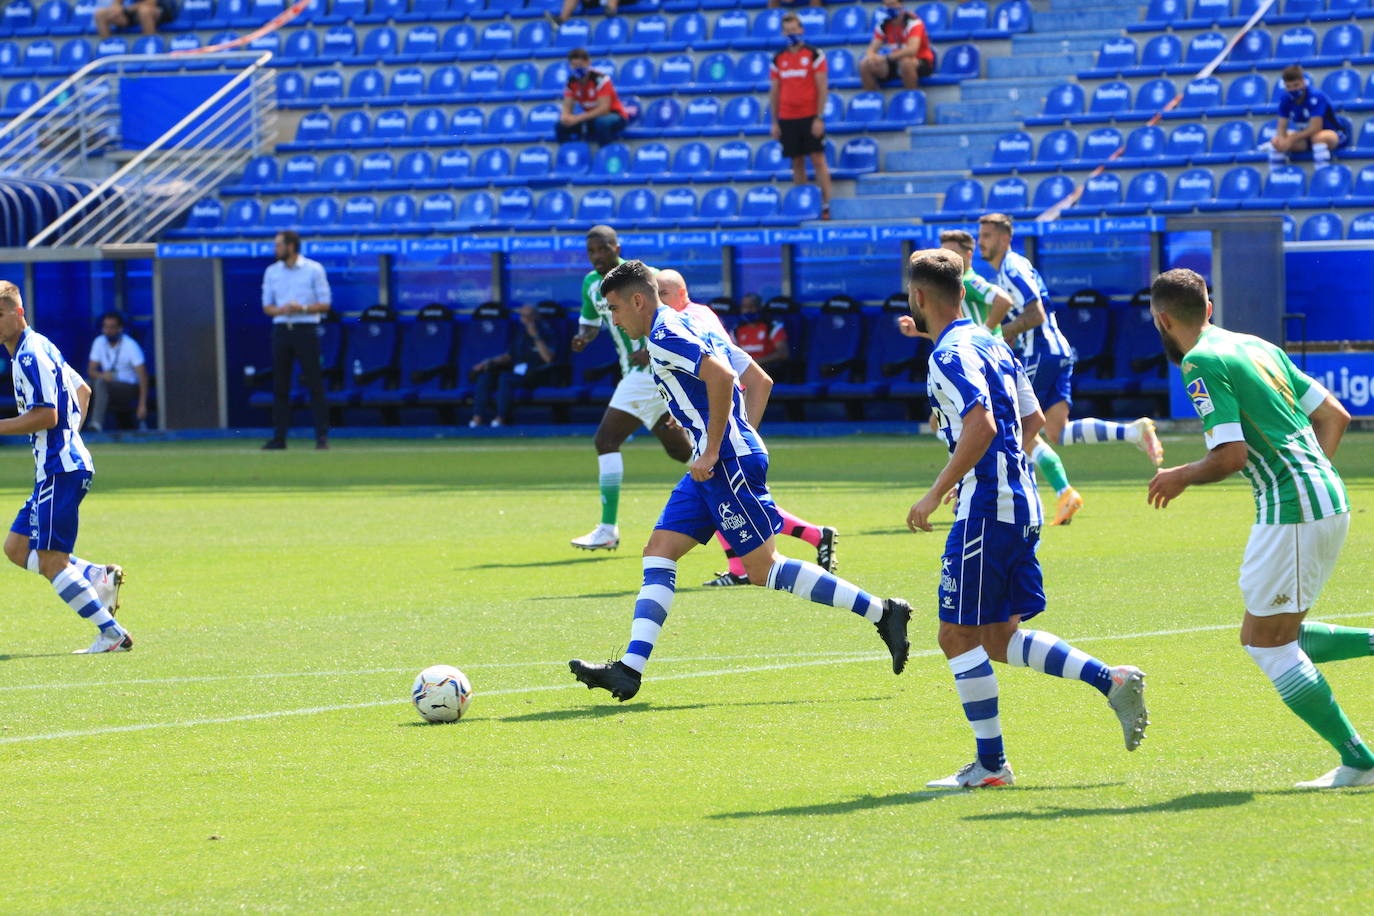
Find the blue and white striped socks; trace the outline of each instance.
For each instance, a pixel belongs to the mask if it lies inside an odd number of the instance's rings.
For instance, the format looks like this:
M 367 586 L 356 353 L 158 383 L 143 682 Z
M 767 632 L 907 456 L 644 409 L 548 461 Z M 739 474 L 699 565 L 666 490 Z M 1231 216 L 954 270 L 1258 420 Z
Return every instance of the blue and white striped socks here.
M 643 582 L 635 607 L 631 631 L 631 640 L 621 661 L 628 667 L 642 674 L 673 602 L 677 566 L 675 561 L 660 557 L 645 556 L 643 560 Z
M 70 564 L 51 581 L 60 598 L 80 616 L 95 624 L 104 632 L 123 632 L 107 609 L 103 607 L 93 588 L 83 575 Z
M 1098 443 L 1112 441 L 1137 441 L 1139 437 L 1139 429 L 1131 424 L 1090 418 L 1068 421 L 1061 434 L 1059 444 L 1064 445 L 1078 443 Z
M 1106 696 L 1112 685 L 1111 669 L 1100 661 L 1080 651 L 1052 634 L 1043 631 L 1018 629 L 1010 639 L 1007 650 L 1008 664 L 1014 666 L 1029 667 L 1037 671 L 1059 677 L 1081 680 L 1095 687 Z
M 789 592 L 817 603 L 850 610 L 876 624 L 883 616 L 883 603 L 851 583 L 830 573 L 813 563 L 794 559 L 782 558 L 774 563 L 768 574 L 767 587 Z
M 995 772 L 1005 766 L 1005 754 L 998 707 L 998 686 L 988 653 L 980 646 L 948 661 L 963 708 L 974 732 L 978 761 L 985 769 Z
M 69 558 L 69 564 L 92 585 L 96 584 L 97 580 L 103 578 L 105 570 L 103 566 L 97 565 L 75 556 L 71 555 Z

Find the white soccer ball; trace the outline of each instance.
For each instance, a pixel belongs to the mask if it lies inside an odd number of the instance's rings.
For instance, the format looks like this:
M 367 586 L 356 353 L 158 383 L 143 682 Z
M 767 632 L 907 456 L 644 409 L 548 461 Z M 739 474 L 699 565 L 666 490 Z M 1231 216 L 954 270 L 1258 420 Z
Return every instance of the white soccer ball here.
M 421 717 L 427 721 L 434 723 L 456 722 L 462 717 L 471 699 L 472 689 L 469 680 L 458 668 L 447 665 L 434 665 L 423 670 L 415 679 L 412 692 L 412 700 Z

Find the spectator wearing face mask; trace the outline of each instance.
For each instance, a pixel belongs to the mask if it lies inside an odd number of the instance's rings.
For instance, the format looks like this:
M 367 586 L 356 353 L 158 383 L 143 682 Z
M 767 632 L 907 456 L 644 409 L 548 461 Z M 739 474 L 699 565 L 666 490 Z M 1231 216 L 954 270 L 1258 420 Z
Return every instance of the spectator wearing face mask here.
M 806 159 L 810 158 L 822 196 L 822 219 L 828 219 L 831 193 L 831 178 L 824 153 L 825 126 L 820 108 L 828 93 L 828 65 L 823 53 L 805 41 L 803 24 L 797 14 L 789 12 L 782 16 L 781 28 L 786 46 L 774 55 L 770 69 L 770 109 L 773 113 L 772 136 L 782 143 L 783 156 L 791 160 L 794 184 L 807 184 Z
M 1281 73 L 1285 91 L 1278 103 L 1277 132 L 1271 141 L 1265 143 L 1260 147 L 1268 154 L 1270 167 L 1286 163 L 1288 154 L 1311 149 L 1316 167 L 1320 167 L 1330 164 L 1332 152 L 1348 144 L 1350 137 L 1348 124 L 1343 123 L 1326 94 L 1307 84 L 1305 75 L 1300 65 L 1292 64 Z
M 620 100 L 610 77 L 591 68 L 590 54 L 583 48 L 573 48 L 568 55 L 569 73 L 563 100 L 563 110 L 556 128 L 556 138 L 559 143 L 585 139 L 604 145 L 614 142 L 629 120 L 628 112 Z
M 907 90 L 917 88 L 920 78 L 929 76 L 935 70 L 935 54 L 931 46 L 924 22 L 916 14 L 903 9 L 901 0 L 883 0 L 883 7 L 879 12 L 880 19 L 874 30 L 871 42 L 859 66 L 863 87 L 867 90 L 876 90 L 884 84 L 899 79 Z

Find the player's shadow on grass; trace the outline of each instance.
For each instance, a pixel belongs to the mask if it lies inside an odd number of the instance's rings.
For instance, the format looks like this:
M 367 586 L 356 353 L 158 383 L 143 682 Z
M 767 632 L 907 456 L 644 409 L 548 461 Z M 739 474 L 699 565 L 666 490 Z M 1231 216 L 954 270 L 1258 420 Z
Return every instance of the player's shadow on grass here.
M 638 594 L 638 590 L 627 590 L 622 591 L 595 593 L 588 593 L 568 595 L 554 595 L 530 596 L 525 600 L 534 601 L 566 601 L 582 599 L 616 599 L 630 597 Z
M 868 794 L 837 802 L 830 802 L 751 811 L 723 812 L 708 816 L 716 820 L 782 816 L 804 816 L 846 814 L 862 811 L 915 804 L 968 795 L 968 791 L 941 790 L 937 789 L 879 795 Z M 1113 787 L 1121 783 L 1107 783 L 1103 784 L 1066 787 L 1041 787 L 1019 788 L 1015 792 L 1042 790 L 1095 789 Z
M 854 532 L 854 534 L 864 536 L 895 535 L 909 535 L 913 533 L 907 527 L 895 526 L 893 527 L 864 529 Z M 937 531 L 948 529 L 952 527 L 952 522 L 944 521 L 931 521 L 932 528 Z
M 582 564 L 598 560 L 613 559 L 617 558 L 607 555 L 599 557 L 584 555 L 560 560 L 546 560 L 527 562 L 517 562 L 507 563 L 503 562 L 479 564 L 460 568 L 471 570 L 495 569 L 541 568 L 552 566 L 564 566 Z
M 1151 804 L 1121 807 L 1078 808 L 1066 806 L 1051 806 L 1029 811 L 1013 811 L 995 812 L 967 816 L 963 820 L 976 821 L 1019 820 L 1056 820 L 1066 818 L 1127 815 L 1150 813 L 1178 813 L 1241 806 L 1254 800 L 1256 793 L 1248 791 L 1195 793 Z
M 54 652 L 52 653 L 26 653 L 0 654 L 0 662 L 16 660 L 44 658 L 49 658 L 70 657 L 75 653 L 69 652 Z
M 619 704 L 604 704 L 542 711 L 516 715 L 497 717 L 495 721 L 506 723 L 538 722 L 604 718 L 626 713 L 661 712 L 742 707 L 802 705 L 820 701 L 802 700 L 776 700 L 772 701 L 750 701 L 723 703 L 665 704 L 643 703 Z M 890 697 L 867 697 L 844 700 L 825 700 L 829 704 L 841 703 L 876 702 L 890 700 Z

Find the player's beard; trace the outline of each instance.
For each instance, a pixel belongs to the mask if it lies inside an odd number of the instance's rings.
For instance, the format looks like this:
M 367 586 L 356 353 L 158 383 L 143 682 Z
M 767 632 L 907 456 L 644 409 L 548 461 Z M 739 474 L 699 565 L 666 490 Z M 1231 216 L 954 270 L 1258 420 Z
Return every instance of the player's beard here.
M 910 310 L 916 329 L 922 333 L 928 333 L 929 326 L 925 316 L 919 308 L 912 307 Z
M 1168 333 L 1162 329 L 1157 328 L 1166 355 L 1171 362 L 1176 365 L 1180 365 L 1184 361 L 1185 353 Z

